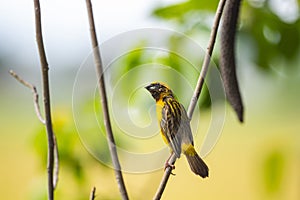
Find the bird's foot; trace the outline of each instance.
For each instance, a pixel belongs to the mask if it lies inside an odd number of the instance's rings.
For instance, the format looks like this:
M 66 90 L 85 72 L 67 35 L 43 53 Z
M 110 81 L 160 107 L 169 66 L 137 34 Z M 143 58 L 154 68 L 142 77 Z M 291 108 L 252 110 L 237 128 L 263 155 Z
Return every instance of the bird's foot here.
M 167 170 L 165 169 L 170 168 L 171 170 L 171 174 L 173 175 L 177 175 L 173 173 L 172 174 L 172 170 L 176 169 L 175 168 L 175 165 L 171 164 L 167 161 L 165 164 L 165 166 L 164 170 Z

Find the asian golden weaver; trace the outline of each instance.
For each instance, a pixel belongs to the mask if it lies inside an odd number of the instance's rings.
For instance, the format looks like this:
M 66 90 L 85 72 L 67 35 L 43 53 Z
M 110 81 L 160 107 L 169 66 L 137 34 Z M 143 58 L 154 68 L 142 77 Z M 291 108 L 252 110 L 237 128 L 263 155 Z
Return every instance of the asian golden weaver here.
M 144 87 L 149 91 L 156 102 L 156 110 L 161 134 L 165 143 L 170 147 L 172 152 L 174 152 L 177 158 L 179 158 L 182 152 L 185 155 L 192 171 L 203 178 L 208 177 L 208 167 L 204 162 L 199 156 L 195 150 L 193 142 L 193 137 L 190 126 L 190 121 L 188 117 L 185 109 L 182 104 L 177 101 L 172 91 L 166 85 L 156 82 Z

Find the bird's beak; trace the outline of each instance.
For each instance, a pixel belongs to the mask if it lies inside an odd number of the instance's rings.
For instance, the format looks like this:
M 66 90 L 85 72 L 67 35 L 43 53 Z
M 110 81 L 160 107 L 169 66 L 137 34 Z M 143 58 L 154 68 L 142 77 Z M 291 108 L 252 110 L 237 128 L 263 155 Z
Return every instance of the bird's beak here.
M 151 85 L 149 85 L 143 88 L 147 89 L 150 93 L 151 89 Z

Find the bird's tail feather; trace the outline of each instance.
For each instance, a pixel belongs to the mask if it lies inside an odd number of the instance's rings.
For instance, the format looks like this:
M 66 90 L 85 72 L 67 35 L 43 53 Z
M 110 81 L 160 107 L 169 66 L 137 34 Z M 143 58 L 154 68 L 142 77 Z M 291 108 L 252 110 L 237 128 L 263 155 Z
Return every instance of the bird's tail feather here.
M 209 170 L 206 164 L 205 163 L 199 156 L 192 145 L 184 152 L 184 153 L 186 157 L 192 171 L 196 174 L 202 177 L 203 178 L 208 177 L 208 172 Z

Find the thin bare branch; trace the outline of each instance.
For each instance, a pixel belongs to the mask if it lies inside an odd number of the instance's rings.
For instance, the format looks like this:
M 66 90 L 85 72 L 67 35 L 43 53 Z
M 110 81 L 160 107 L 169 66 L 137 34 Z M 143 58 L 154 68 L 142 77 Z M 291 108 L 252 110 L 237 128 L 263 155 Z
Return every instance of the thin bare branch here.
M 32 84 L 28 82 L 23 79 L 12 70 L 10 70 L 9 73 L 18 81 L 22 84 L 30 89 L 31 89 L 33 96 L 33 101 L 36 114 L 41 123 L 45 124 L 45 121 L 41 114 L 39 103 L 39 95 L 38 95 L 36 87 Z
M 18 81 L 22 84 L 30 89 L 32 89 L 31 90 L 33 94 L 33 101 L 35 109 L 36 114 L 41 123 L 45 125 L 45 121 L 42 116 L 41 113 L 39 103 L 39 95 L 35 86 L 32 84 L 26 81 L 22 78 L 16 73 L 12 70 L 10 70 L 9 73 Z M 55 189 L 56 187 L 58 182 L 59 168 L 59 157 L 55 134 L 53 135 L 54 139 L 54 174 L 53 183 Z
M 226 0 L 220 0 L 218 6 L 216 13 L 215 19 L 213 25 L 211 32 L 210 38 L 205 56 L 200 74 L 199 78 L 198 79 L 196 87 L 192 97 L 190 103 L 187 113 L 189 118 L 191 119 L 197 102 L 198 100 L 203 87 L 204 82 L 210 63 L 211 56 L 213 51 L 216 38 L 219 25 L 220 21 L 223 11 Z
M 128 196 L 123 177 L 120 164 L 117 153 L 115 142 L 113 135 L 109 114 L 107 99 L 103 71 L 102 63 L 100 54 L 100 50 L 98 44 L 95 27 L 93 14 L 92 5 L 90 0 L 86 0 L 86 3 L 88 15 L 90 30 L 90 34 L 92 43 L 94 58 L 95 65 L 98 81 L 98 87 L 101 98 L 103 113 L 105 129 L 106 129 L 108 143 L 111 157 L 114 168 L 114 170 L 120 193 L 121 193 L 122 199 L 128 199 Z
M 59 153 L 58 149 L 57 142 L 55 134 L 53 135 L 54 147 L 54 161 L 53 182 L 53 186 L 55 190 L 56 188 L 58 183 L 59 177 Z
M 38 48 L 42 74 L 43 96 L 44 107 L 45 115 L 45 122 L 47 134 L 48 148 L 47 162 L 48 182 L 48 198 L 49 200 L 53 200 L 54 198 L 54 186 L 53 173 L 54 165 L 55 157 L 54 159 L 55 145 L 55 137 L 53 132 L 51 114 L 50 102 L 49 81 L 48 71 L 49 69 L 45 51 L 44 46 L 42 33 L 41 20 L 40 4 L 39 0 L 34 0 L 35 22 L 36 36 L 36 40 Z
M 197 102 L 199 98 L 204 82 L 210 63 L 210 61 L 214 46 L 220 21 L 226 0 L 220 0 L 218 6 L 216 14 L 211 32 L 210 38 L 205 56 L 200 74 L 197 83 L 195 90 L 191 99 L 189 107 L 187 113 L 189 118 L 191 119 Z M 161 197 L 164 191 L 166 185 L 172 172 L 172 170 L 171 166 L 168 166 L 165 170 L 164 174 L 159 187 L 154 197 L 155 200 L 159 200 Z M 172 156 L 170 160 L 170 163 L 174 165 L 176 160 L 176 156 Z
M 171 167 L 167 167 L 165 170 L 165 172 L 158 189 L 153 199 L 156 200 L 162 199 L 161 198 L 161 197 L 163 193 L 169 178 L 172 172 L 172 168 Z M 176 158 L 177 158 L 175 154 L 173 153 L 171 158 L 169 159 L 169 163 L 171 166 L 175 164 Z
M 93 187 L 90 194 L 90 199 L 89 197 L 90 200 L 94 200 L 96 196 L 96 187 Z

